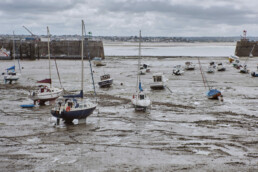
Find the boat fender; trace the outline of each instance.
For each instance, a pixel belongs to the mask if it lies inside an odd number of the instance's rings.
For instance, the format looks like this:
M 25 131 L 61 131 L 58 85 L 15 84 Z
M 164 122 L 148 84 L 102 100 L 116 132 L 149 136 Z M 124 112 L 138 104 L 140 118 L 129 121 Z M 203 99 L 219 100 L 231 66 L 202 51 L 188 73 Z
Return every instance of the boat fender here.
M 70 106 L 67 106 L 66 109 L 67 112 L 71 111 L 70 110 Z

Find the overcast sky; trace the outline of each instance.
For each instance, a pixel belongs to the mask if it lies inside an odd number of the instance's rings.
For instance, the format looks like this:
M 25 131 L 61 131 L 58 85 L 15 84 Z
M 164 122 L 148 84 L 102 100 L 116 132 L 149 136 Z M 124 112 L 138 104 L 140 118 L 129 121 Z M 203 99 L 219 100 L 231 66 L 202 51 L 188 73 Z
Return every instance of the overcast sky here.
M 1 20 L 0 34 L 12 34 L 13 29 L 16 34 L 29 34 L 22 26 L 23 25 L 30 29 L 34 34 L 46 34 L 46 26 L 49 26 L 51 34 L 61 35 L 66 34 L 80 34 L 81 30 L 81 19 L 85 21 L 87 33 L 89 30 L 96 36 L 127 36 L 138 35 L 138 32 L 141 28 L 143 36 L 237 36 L 241 35 L 243 30 L 247 30 L 247 35 L 252 36 L 258 36 L 258 0 L 0 0 L 0 22 Z

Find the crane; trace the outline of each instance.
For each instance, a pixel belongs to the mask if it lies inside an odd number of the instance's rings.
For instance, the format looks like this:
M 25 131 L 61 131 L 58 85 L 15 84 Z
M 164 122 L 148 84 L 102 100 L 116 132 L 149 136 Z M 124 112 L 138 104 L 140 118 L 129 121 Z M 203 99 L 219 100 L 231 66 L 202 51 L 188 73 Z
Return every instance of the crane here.
M 36 41 L 40 41 L 40 40 L 39 36 L 32 33 L 27 27 L 23 26 L 31 35 Z
M 31 32 L 27 27 L 23 26 L 32 36 L 37 36 Z

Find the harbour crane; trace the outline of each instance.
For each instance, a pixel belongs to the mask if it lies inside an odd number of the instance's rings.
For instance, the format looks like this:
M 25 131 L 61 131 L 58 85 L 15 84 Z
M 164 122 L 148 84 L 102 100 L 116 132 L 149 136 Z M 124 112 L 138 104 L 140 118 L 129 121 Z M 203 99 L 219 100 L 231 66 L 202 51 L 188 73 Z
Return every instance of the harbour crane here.
M 23 28 L 24 28 L 30 33 L 33 38 L 35 38 L 36 41 L 39 41 L 40 39 L 40 37 L 39 36 L 32 33 L 27 27 L 23 26 Z
M 23 26 L 32 36 L 37 36 L 31 32 L 27 27 Z

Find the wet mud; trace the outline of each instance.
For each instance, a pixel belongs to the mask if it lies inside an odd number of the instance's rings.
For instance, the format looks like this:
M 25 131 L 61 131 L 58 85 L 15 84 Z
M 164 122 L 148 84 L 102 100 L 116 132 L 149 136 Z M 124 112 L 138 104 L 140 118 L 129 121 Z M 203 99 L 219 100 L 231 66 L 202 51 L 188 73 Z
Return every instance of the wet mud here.
M 74 121 L 72 125 L 61 122 L 60 126 L 55 126 L 56 120 L 50 113 L 51 105 L 37 106 L 31 109 L 22 109 L 19 105 L 33 103 L 28 97 L 29 90 L 36 89 L 36 81 L 48 77 L 48 61 L 44 60 L 36 61 L 22 61 L 22 77 L 17 84 L 5 85 L 1 79 L 0 86 L 0 165 L 1 171 L 258 171 L 258 78 L 253 78 L 248 74 L 241 74 L 224 58 L 204 58 L 200 60 L 205 71 L 210 61 L 222 62 L 227 69 L 225 72 L 216 72 L 212 74 L 205 74 L 211 85 L 221 90 L 225 101 L 208 100 L 205 96 L 207 90 L 203 85 L 196 58 L 178 58 L 168 59 L 144 58 L 142 62 L 149 64 L 152 72 L 141 76 L 143 89 L 147 92 L 152 102 L 151 108 L 145 113 L 135 112 L 130 100 L 136 88 L 136 76 L 137 60 L 124 58 L 106 58 L 107 67 L 93 67 L 95 83 L 99 81 L 100 74 L 109 73 L 114 80 L 114 85 L 110 88 L 99 89 L 96 83 L 98 107 L 90 117 L 84 122 Z M 67 92 L 78 93 L 80 89 L 80 61 L 61 60 L 57 61 L 63 85 Z M 172 90 L 151 91 L 149 85 L 152 80 L 152 75 L 156 72 L 163 72 L 168 79 L 167 86 Z M 172 76 L 172 66 L 177 65 L 184 65 L 184 61 L 191 61 L 196 64 L 196 71 L 187 71 L 181 76 Z M 94 101 L 90 72 L 87 61 L 85 61 L 85 96 L 90 100 Z M 256 70 L 257 58 L 253 58 L 248 61 L 249 70 Z M 59 87 L 59 82 L 53 64 L 52 68 L 53 85 Z M 0 66 L 3 70 L 13 62 L 1 60 Z

